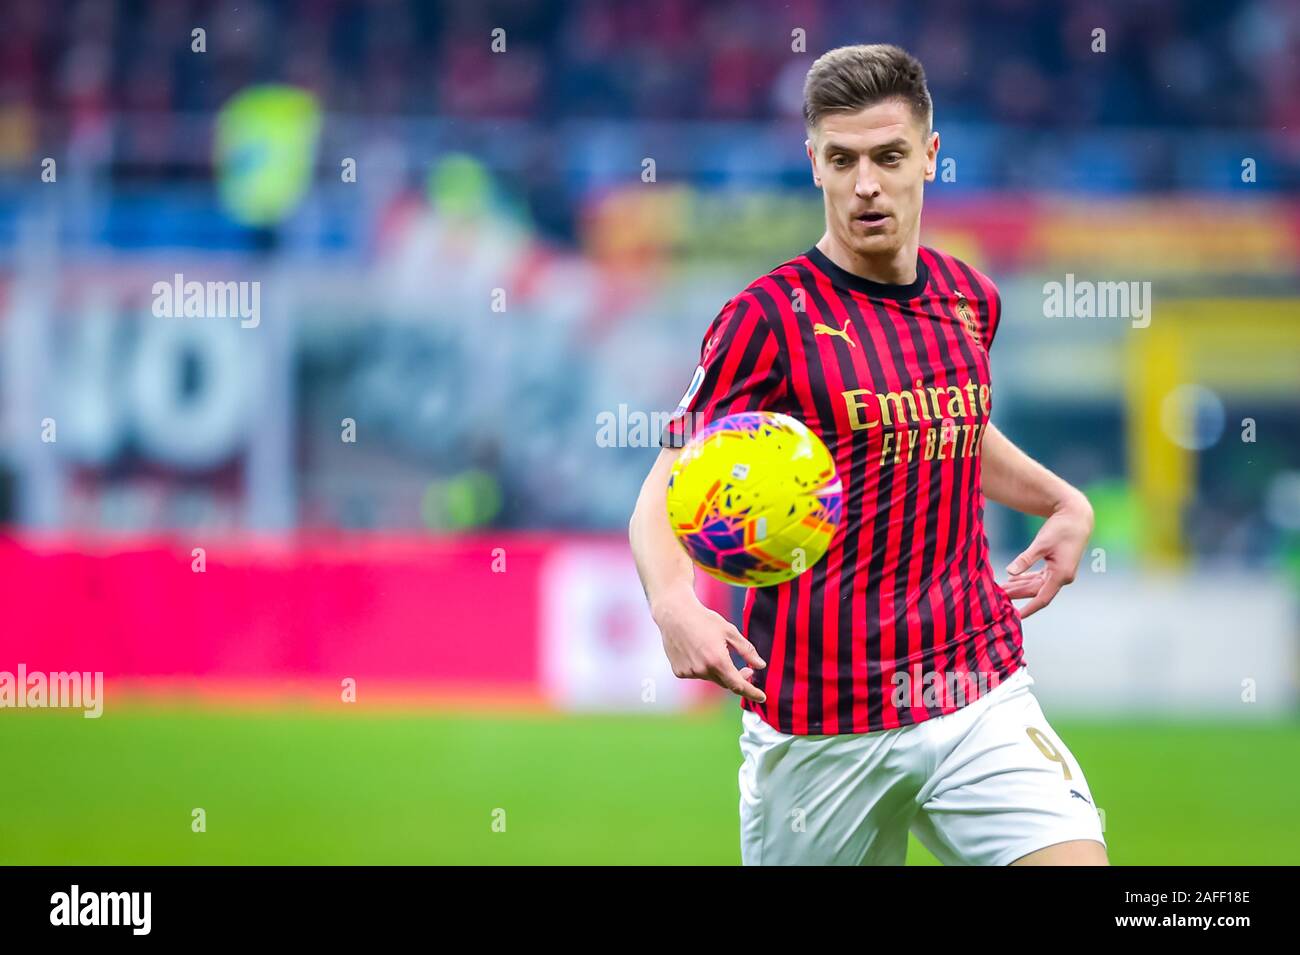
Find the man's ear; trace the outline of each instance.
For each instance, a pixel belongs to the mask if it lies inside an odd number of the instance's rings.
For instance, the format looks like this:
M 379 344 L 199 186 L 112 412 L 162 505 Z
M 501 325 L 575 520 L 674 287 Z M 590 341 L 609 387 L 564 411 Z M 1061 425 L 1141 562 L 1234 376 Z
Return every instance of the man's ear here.
M 805 147 L 806 153 L 811 165 L 814 183 L 816 187 L 821 188 L 821 184 L 820 177 L 817 170 L 817 165 L 813 147 L 813 143 L 811 138 L 805 140 Z
M 925 181 L 934 182 L 936 177 L 937 158 L 939 147 L 939 134 L 935 130 L 931 135 L 929 144 L 926 151 L 926 166 Z

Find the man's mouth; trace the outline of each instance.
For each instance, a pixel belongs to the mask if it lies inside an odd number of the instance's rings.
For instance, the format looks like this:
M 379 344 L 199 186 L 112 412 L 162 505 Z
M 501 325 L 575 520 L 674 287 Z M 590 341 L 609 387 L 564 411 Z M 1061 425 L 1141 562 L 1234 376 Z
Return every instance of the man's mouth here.
M 855 216 L 855 221 L 860 221 L 872 225 L 882 223 L 889 215 L 879 212 L 867 212 Z

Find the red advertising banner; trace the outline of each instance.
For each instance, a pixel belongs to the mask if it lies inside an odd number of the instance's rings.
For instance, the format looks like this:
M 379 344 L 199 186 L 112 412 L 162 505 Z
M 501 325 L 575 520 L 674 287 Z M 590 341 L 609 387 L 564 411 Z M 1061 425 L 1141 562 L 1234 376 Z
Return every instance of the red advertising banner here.
M 287 690 L 337 699 L 344 680 L 353 680 L 358 699 L 368 693 L 395 699 L 493 699 L 580 709 L 675 708 L 699 697 L 699 686 L 673 679 L 649 616 L 626 542 L 620 537 L 493 534 L 459 537 L 368 535 L 311 538 L 210 540 L 199 546 L 170 540 L 117 542 L 52 538 L 0 538 L 0 596 L 5 610 L 0 635 L 0 672 L 101 671 L 109 687 L 163 685 L 197 695 L 271 695 Z M 725 604 L 725 588 L 717 584 L 710 602 Z

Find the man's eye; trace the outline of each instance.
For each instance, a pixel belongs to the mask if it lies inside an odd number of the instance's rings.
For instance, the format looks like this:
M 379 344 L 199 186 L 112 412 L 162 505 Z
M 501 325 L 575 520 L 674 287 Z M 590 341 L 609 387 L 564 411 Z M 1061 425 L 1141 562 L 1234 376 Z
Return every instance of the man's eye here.
M 837 156 L 832 159 L 832 164 L 839 168 L 845 168 L 849 163 L 849 159 L 845 156 Z
M 885 154 L 882 158 L 882 162 L 889 165 L 893 165 L 900 161 L 903 158 L 901 153 L 893 152 Z

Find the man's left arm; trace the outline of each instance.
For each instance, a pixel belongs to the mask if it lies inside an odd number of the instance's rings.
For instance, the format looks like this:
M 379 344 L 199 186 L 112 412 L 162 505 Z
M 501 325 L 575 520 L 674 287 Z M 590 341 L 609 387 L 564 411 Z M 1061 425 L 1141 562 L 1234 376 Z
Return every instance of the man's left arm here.
M 1018 611 L 1023 619 L 1048 604 L 1065 584 L 1072 582 L 1094 524 L 1092 507 L 1083 493 L 1021 451 L 990 422 L 984 431 L 981 442 L 982 489 L 986 498 L 1021 512 L 1047 519 L 1029 546 L 1006 568 L 1010 578 L 1002 585 L 1011 599 L 1033 598 Z M 1029 571 L 1040 559 L 1045 563 L 1041 570 Z

